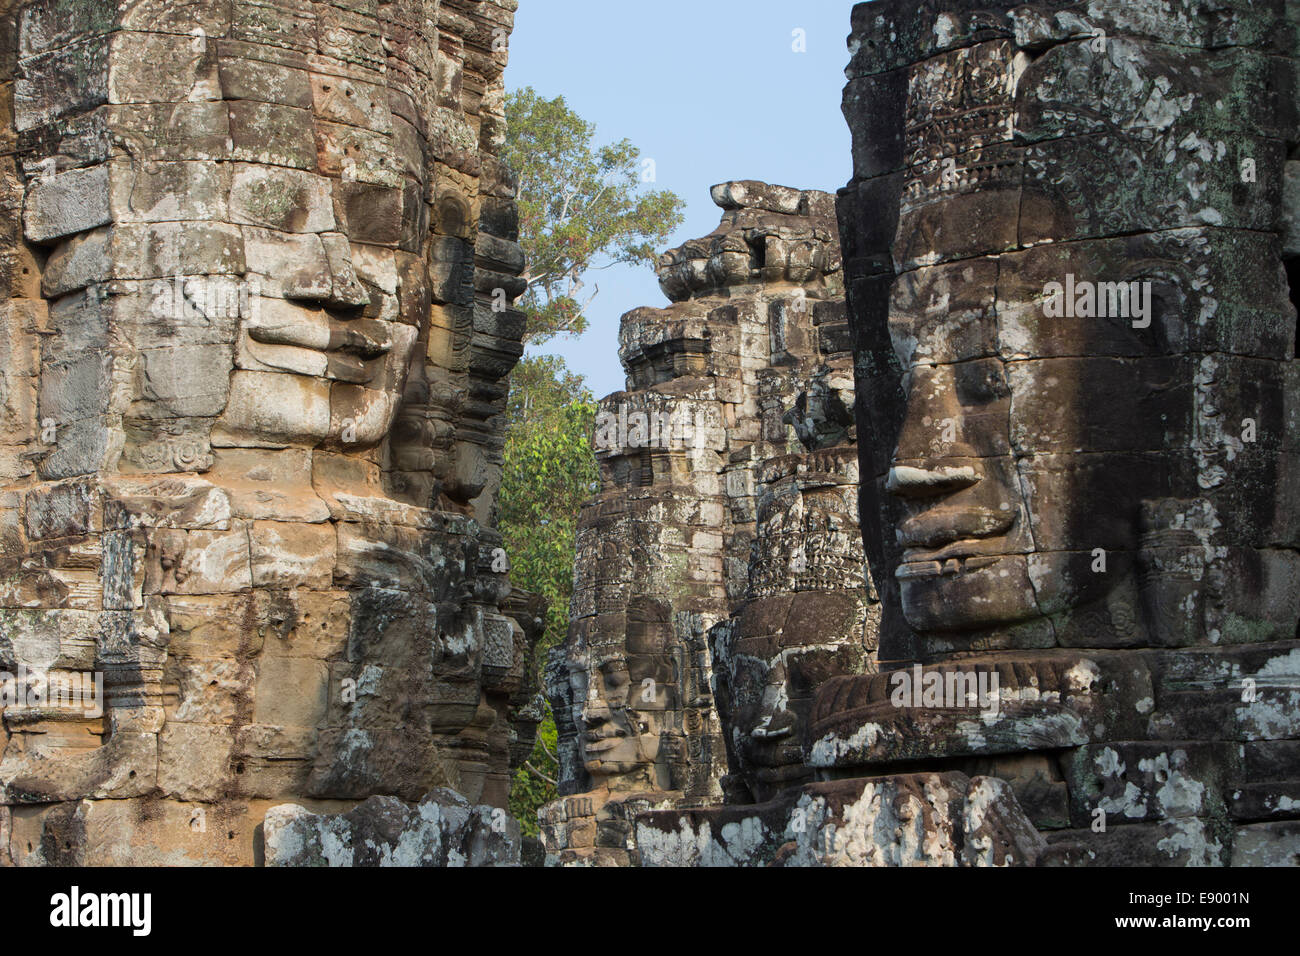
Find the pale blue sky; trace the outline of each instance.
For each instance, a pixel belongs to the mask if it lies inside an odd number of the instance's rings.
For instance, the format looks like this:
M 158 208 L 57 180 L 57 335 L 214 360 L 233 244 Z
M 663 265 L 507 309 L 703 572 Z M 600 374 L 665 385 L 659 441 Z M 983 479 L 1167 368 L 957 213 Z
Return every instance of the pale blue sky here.
M 687 220 L 670 245 L 710 233 L 722 212 L 709 200 L 709 187 L 727 180 L 752 179 L 835 192 L 851 175 L 850 137 L 840 111 L 853 0 L 521 0 L 505 79 L 510 89 L 532 86 L 544 96 L 564 95 L 575 112 L 596 125 L 599 142 L 628 138 L 657 163 L 658 188 L 670 189 L 688 201 Z M 542 350 L 563 356 L 599 398 L 625 387 L 616 353 L 620 315 L 636 307 L 666 305 L 652 270 L 619 268 L 594 273 L 601 292 L 591 308 L 592 328 L 580 341 L 556 340 Z M 795 29 L 805 30 L 807 53 L 792 50 Z

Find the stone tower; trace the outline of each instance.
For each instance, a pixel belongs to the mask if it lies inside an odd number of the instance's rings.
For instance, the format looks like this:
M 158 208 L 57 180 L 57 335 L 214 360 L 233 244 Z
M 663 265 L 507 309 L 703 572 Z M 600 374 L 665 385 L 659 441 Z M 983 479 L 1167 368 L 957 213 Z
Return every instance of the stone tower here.
M 1208 0 L 1003 3 L 990 0 L 884 0 L 855 7 L 844 112 L 854 135 L 855 176 L 838 201 L 855 361 L 864 543 L 881 598 L 880 674 L 838 676 L 818 688 L 803 753 L 818 780 L 755 807 L 643 814 L 634 826 L 641 860 L 649 864 L 926 865 L 1293 865 L 1300 846 L 1295 794 L 1300 782 L 1300 516 L 1296 496 L 1300 365 L 1296 360 L 1298 146 L 1296 4 Z
M 620 350 L 630 389 L 602 401 L 595 434 L 603 489 L 584 509 L 578 531 L 572 623 L 566 645 L 553 653 L 547 677 L 560 735 L 562 801 L 542 810 L 544 840 L 553 857 L 563 862 L 627 863 L 634 860 L 630 818 L 645 808 L 718 803 L 725 791 L 741 801 L 804 775 L 798 743 L 816 684 L 836 673 L 867 673 L 874 659 L 875 606 L 867 587 L 856 514 L 857 478 L 851 363 L 832 196 L 751 182 L 715 186 L 712 199 L 725 212 L 715 233 L 664 254 L 657 267 L 669 308 L 636 310 L 623 317 Z
M 19 863 L 251 863 L 261 858 L 261 820 L 278 805 L 339 814 L 374 796 L 413 802 L 442 787 L 480 804 L 506 805 L 513 753 L 526 752 L 530 726 L 515 720 L 525 701 L 536 610 L 510 590 L 494 516 L 508 375 L 521 353 L 522 316 L 493 306 L 523 291 L 512 181 L 498 159 L 503 133 L 503 69 L 516 0 L 194 0 L 36 0 L 3 4 L 0 203 L 4 204 L 0 312 L 0 661 L 8 678 L 0 741 L 0 853 Z

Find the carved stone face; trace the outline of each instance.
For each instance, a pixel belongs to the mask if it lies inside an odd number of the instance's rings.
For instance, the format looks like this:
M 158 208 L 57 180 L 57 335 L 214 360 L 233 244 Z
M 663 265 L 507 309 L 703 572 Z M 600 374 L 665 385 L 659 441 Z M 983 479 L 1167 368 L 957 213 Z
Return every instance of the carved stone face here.
M 718 698 L 739 770 L 756 801 L 768 800 L 792 781 L 808 776 L 803 760 L 803 738 L 809 710 L 817 688 L 833 676 L 861 671 L 864 645 L 842 635 L 844 630 L 861 634 L 864 611 L 851 594 L 806 593 L 791 599 L 757 601 L 715 635 L 715 652 L 725 671 Z M 736 637 L 743 630 L 757 632 L 763 627 L 760 617 L 777 610 L 768 626 L 785 627 L 784 633 L 749 637 Z M 801 627 L 788 626 L 792 616 L 798 616 Z
M 1040 614 L 1029 575 L 1029 559 L 1034 549 L 1031 516 L 1021 492 L 1008 427 L 1012 395 L 1004 363 L 980 345 L 997 342 L 996 321 L 976 309 L 932 311 L 934 300 L 948 297 L 950 286 L 968 277 L 939 274 L 901 283 L 891 308 L 890 331 L 906 375 L 904 386 L 909 400 L 887 490 L 905 500 L 907 516 L 897 531 L 904 558 L 898 573 L 907 620 L 916 630 L 959 629 L 1027 620 Z M 993 286 L 963 291 L 975 301 L 994 296 Z M 969 269 L 973 283 L 983 278 L 978 269 Z M 979 345 L 962 350 L 967 339 Z
M 885 490 L 896 497 L 900 595 L 907 623 L 938 652 L 961 648 L 933 635 L 960 634 L 968 647 L 1001 630 L 1000 646 L 1051 646 L 1061 640 L 1059 614 L 1104 606 L 1107 631 L 1136 615 L 1134 571 L 1146 502 L 1197 499 L 1249 468 L 1271 471 L 1265 453 L 1239 455 L 1241 424 L 1278 406 L 1277 367 L 1230 358 L 1205 371 L 1198 356 L 1214 352 L 1271 359 L 1287 355 L 1276 253 L 1249 236 L 1206 229 L 1196 209 L 1162 205 L 1174 191 L 1153 175 L 1136 195 L 1115 187 L 1142 169 L 1162 169 L 1167 152 L 1141 135 L 1124 141 L 1073 135 L 1108 115 L 1107 124 L 1127 125 L 1145 101 L 1105 82 L 1110 57 L 1126 56 L 1123 46 L 1078 44 L 1054 52 L 1062 60 L 1032 61 L 1001 39 L 919 59 L 909 69 L 907 108 L 898 117 L 910 166 L 900 197 L 900 221 L 890 244 L 898 277 L 891 290 L 888 331 L 904 377 L 905 406 Z M 1218 201 L 1244 217 L 1230 227 L 1250 231 L 1252 216 L 1268 221 L 1266 193 L 1257 190 L 1249 201 Z M 1267 402 L 1246 396 L 1237 374 L 1275 392 Z M 1224 521 L 1245 537 L 1263 521 L 1242 508 L 1244 521 Z M 1179 75 L 1187 90 L 1197 89 L 1200 66 Z M 1239 507 L 1228 494 L 1217 505 L 1221 518 Z M 1138 634 L 1123 635 L 1128 644 L 1146 643 Z
M 907 268 L 894 285 L 889 308 L 889 334 L 904 377 L 905 411 L 885 490 L 903 502 L 896 533 L 902 561 L 897 573 L 906 621 L 918 632 L 974 632 L 1034 623 L 1004 644 L 1047 647 L 1055 642 L 1043 618 L 1106 600 L 1134 565 L 1143 500 L 1197 494 L 1196 485 L 1171 481 L 1170 454 L 1186 453 L 1197 442 L 1193 396 L 1194 362 L 1185 355 L 1206 272 L 1192 268 L 1196 239 L 1092 239 L 967 258 L 972 249 L 997 249 L 1005 222 L 1051 223 L 1066 215 L 1063 200 L 972 176 L 951 187 L 926 179 L 904 196 L 900 236 L 916 237 L 919 223 L 944 223 L 927 254 L 901 240 L 899 255 Z M 1052 287 L 1071 289 L 1068 315 L 1050 305 Z M 1007 92 L 998 83 L 986 90 L 993 111 L 1008 107 Z M 1101 291 L 1076 314 L 1075 282 Z M 1012 154 L 997 169 L 1021 169 L 1024 160 Z
M 755 800 L 768 800 L 791 782 L 808 775 L 803 762 L 803 733 L 810 701 L 819 685 L 840 672 L 852 672 L 862 665 L 850 646 L 839 648 L 818 643 L 827 636 L 818 631 L 788 632 L 783 635 L 732 639 L 736 627 L 754 627 L 754 613 L 747 613 L 729 626 L 733 632 L 715 636 L 715 649 L 725 656 L 724 687 L 719 688 L 719 702 L 738 766 Z M 790 602 L 760 602 L 788 611 Z
M 258 302 L 255 314 L 244 319 L 236 354 L 237 369 L 232 379 L 231 401 L 217 427 L 232 445 L 265 442 L 314 445 L 329 439 L 345 447 L 364 448 L 377 444 L 391 430 L 410 364 L 418 329 L 401 321 L 397 296 L 392 293 L 375 292 L 381 317 L 365 318 L 362 310 L 324 301 L 314 307 L 309 299 L 265 299 Z M 335 236 L 336 263 L 350 259 L 351 242 Z M 352 272 L 350 260 L 344 268 Z
M 1000 360 L 978 359 L 961 363 L 917 364 L 935 354 L 945 357 L 950 322 L 926 322 L 926 300 L 917 301 L 906 286 L 891 314 L 890 330 L 907 374 L 904 385 L 908 395 L 907 411 L 887 490 L 907 500 L 909 514 L 897 531 L 905 560 L 898 573 L 908 620 L 917 630 L 1023 620 L 1038 613 L 1028 581 L 1026 556 L 1032 549 L 1027 516 L 1018 487 L 1006 428 L 1011 396 Z M 979 339 L 997 330 L 977 328 L 984 319 L 963 317 Z M 931 292 L 921 282 L 918 297 Z
M 598 785 L 610 777 L 639 777 L 637 782 L 649 788 L 667 789 L 666 768 L 661 773 L 659 766 L 664 735 L 671 731 L 667 721 L 679 708 L 676 668 L 670 652 L 672 635 L 666 607 L 658 601 L 638 600 L 628 609 L 626 651 L 602 658 L 594 652 L 587 685 L 586 702 L 582 709 L 583 737 L 582 754 L 585 768 Z
M 750 565 L 749 599 L 730 620 L 710 631 L 718 705 L 735 769 L 753 798 L 762 802 L 809 773 L 803 759 L 805 730 L 817 688 L 835 676 L 861 673 L 869 668 L 875 630 L 868 604 L 860 532 L 857 524 L 856 449 L 850 445 L 774 461 L 758 494 L 758 535 Z
M 450 68 L 434 36 L 420 34 L 406 9 L 363 26 L 360 12 L 349 29 L 325 28 L 340 16 L 330 3 L 308 2 L 301 14 L 312 25 L 301 38 L 267 37 L 253 28 L 237 42 L 214 39 L 232 29 L 218 3 L 175 14 L 200 18 L 193 30 L 127 33 L 113 55 L 123 61 L 167 57 L 167 81 L 157 90 L 126 88 L 114 92 L 126 105 L 103 116 L 113 141 L 128 144 L 87 169 L 74 168 L 75 149 L 34 164 L 27 199 L 26 237 L 51 249 L 41 284 L 68 352 L 84 340 L 69 333 L 115 328 L 117 354 L 140 353 L 131 371 L 101 372 L 84 360 L 42 381 L 41 414 L 82 439 L 78 456 L 69 440 L 42 465 L 43 477 L 58 478 L 107 468 L 139 473 L 207 471 L 213 448 L 329 448 L 357 454 L 378 445 L 392 431 L 418 346 L 430 325 L 432 262 L 442 265 L 443 300 L 463 307 L 473 255 L 456 244 L 474 242 L 473 178 L 437 174 L 430 122 L 464 123 L 459 102 L 436 95 L 429 73 Z M 110 378 L 133 386 L 118 435 L 102 435 L 86 400 L 75 405 L 68 396 L 85 393 L 101 403 Z M 92 214 L 65 215 L 71 192 L 102 192 Z M 172 102 L 172 113 L 144 105 Z
M 620 658 L 603 663 L 593 671 L 589 689 L 591 696 L 582 712 L 586 729 L 583 753 L 586 770 L 595 778 L 632 774 L 655 762 L 658 749 L 658 736 L 651 733 L 649 722 L 641 720 L 639 712 L 631 708 L 630 699 L 636 693 L 627 663 Z
M 25 403 L 17 429 L 0 434 L 1 512 L 34 521 L 0 521 L 6 557 L 34 571 L 16 603 L 30 613 L 32 634 L 64 634 L 58 669 L 105 670 L 107 738 L 89 754 L 71 737 L 44 754 L 17 738 L 0 753 L 0 803 L 28 801 L 11 783 L 38 775 L 50 782 L 40 802 L 155 800 L 179 814 L 182 802 L 225 805 L 256 827 L 248 801 L 363 800 L 377 792 L 413 801 L 437 786 L 504 806 L 510 778 L 512 708 L 528 698 L 527 637 L 503 609 L 511 594 L 493 525 L 508 374 L 521 350 L 522 316 L 489 308 L 495 286 L 517 296 L 523 267 L 510 174 L 500 161 L 506 49 L 478 41 L 510 32 L 511 5 L 455 7 L 432 0 L 354 3 L 139 0 L 123 4 L 15 3 L 1 40 L 15 92 L 0 199 L 22 214 L 22 242 L 6 238 L 0 279 L 12 280 L 1 322 L 0 399 L 21 384 Z M 45 557 L 55 541 L 86 554 L 63 580 Z M 83 634 L 113 633 L 114 649 L 100 654 Z M 65 47 L 94 66 L 68 74 Z M 245 733 L 227 732 L 237 710 Z M 474 281 L 480 263 L 493 282 Z
M 897 532 L 903 558 L 898 575 L 907 622 L 919 632 L 999 629 L 1119 598 L 1112 592 L 1131 581 L 1144 500 L 1194 495 L 1196 474 L 1178 475 L 1168 455 L 1196 447 L 1195 359 L 1176 354 L 1177 321 L 1166 302 L 1193 308 L 1177 250 L 1150 246 L 1124 256 L 1106 243 L 1080 243 L 1068 251 L 1037 250 L 1003 255 L 1000 268 L 990 260 L 922 268 L 900 279 L 894 291 L 888 328 L 905 375 L 905 415 L 887 488 L 905 507 Z M 1075 274 L 1128 283 L 1151 283 L 1150 328 L 1137 328 L 1131 318 L 1055 317 L 1046 314 L 1044 288 Z M 1015 643 L 1051 641 L 1028 633 Z M 1112 607 L 1108 613 L 1115 619 L 1135 613 Z
M 293 112 L 275 131 L 278 151 L 307 158 L 308 171 L 286 173 L 277 154 L 256 157 L 270 162 L 236 163 L 230 180 L 230 206 L 243 228 L 248 281 L 259 296 L 251 297 L 249 313 L 241 316 L 229 404 L 216 429 L 216 444 L 282 443 L 313 446 L 326 441 L 345 450 L 373 447 L 390 431 L 397 412 L 418 335 L 427 322 L 427 282 L 421 255 L 430 232 L 424 199 L 428 191 L 428 168 L 420 141 L 389 104 L 422 101 L 421 92 L 397 70 L 388 71 L 385 86 L 315 73 L 311 76 L 310 111 Z
M 1224 108 L 1219 85 L 1243 84 L 1253 50 L 1224 61 L 1215 40 L 1197 42 L 1156 71 L 1171 24 L 1135 26 L 1124 3 L 1089 5 L 1095 38 L 1074 34 L 1042 4 L 999 6 L 1014 28 L 987 40 L 991 10 L 883 0 L 860 25 L 846 100 L 857 151 L 857 177 L 841 196 L 843 238 L 852 255 L 860 432 L 867 550 L 889 573 L 882 675 L 832 680 L 818 695 L 807 758 L 813 767 L 839 775 L 874 776 L 905 761 L 948 770 L 966 764 L 1011 782 L 1028 817 L 1043 830 L 1068 815 L 1074 835 L 1053 834 L 1057 859 L 1101 865 L 1176 858 L 1161 832 L 1170 817 L 1135 819 L 1122 851 L 1103 850 L 1090 823 L 1098 801 L 1163 785 L 1136 780 L 1132 767 L 1181 762 L 1168 743 L 1188 741 L 1214 755 L 1201 768 L 1172 770 L 1199 779 L 1187 789 L 1225 796 L 1186 810 L 1185 833 L 1255 816 L 1230 809 L 1252 771 L 1234 769 L 1243 747 L 1294 735 L 1276 716 L 1284 708 L 1242 705 L 1238 685 L 1277 680 L 1278 697 L 1291 692 L 1295 607 L 1295 507 L 1285 502 L 1293 472 L 1295 313 L 1287 301 L 1289 264 L 1279 255 L 1277 194 L 1244 186 L 1209 154 L 1189 156 L 1206 113 L 1221 116 L 1221 142 L 1241 142 L 1245 114 Z M 907 693 L 927 667 L 952 677 L 998 672 L 1002 709 L 973 721 L 969 711 Z M 1251 11 L 1263 45 L 1283 30 L 1277 11 Z M 1151 90 L 1180 105 L 1177 117 L 1150 119 Z M 1265 104 L 1270 77 L 1243 98 Z M 1205 860 L 1230 843 L 1207 837 Z M 1262 733 L 1254 723 L 1266 709 L 1274 725 Z

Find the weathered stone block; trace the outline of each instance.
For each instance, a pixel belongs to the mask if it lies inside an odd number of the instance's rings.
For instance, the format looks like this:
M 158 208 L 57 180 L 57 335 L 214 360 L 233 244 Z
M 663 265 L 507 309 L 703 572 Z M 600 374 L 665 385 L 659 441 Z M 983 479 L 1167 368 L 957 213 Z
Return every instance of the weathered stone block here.
M 1008 784 L 993 778 L 967 778 L 960 774 L 935 774 L 810 785 L 769 804 L 720 810 L 656 811 L 636 818 L 636 839 L 641 865 L 654 867 L 853 866 L 1033 866 L 1046 845 L 1021 810 Z
M 252 567 L 254 587 L 292 588 L 305 587 L 321 589 L 330 587 L 336 559 L 336 535 L 332 525 L 306 525 L 264 521 L 254 523 L 251 531 Z
M 293 233 L 331 232 L 335 227 L 331 188 L 328 180 L 312 173 L 235 163 L 231 185 L 230 212 L 235 222 Z
M 273 808 L 266 817 L 266 865 L 278 867 L 516 867 L 520 865 L 520 840 L 518 824 L 501 810 L 473 806 L 450 790 L 434 791 L 414 808 L 392 798 L 374 797 L 346 815 L 316 816 L 298 806 L 286 805 Z
M 110 206 L 110 166 L 102 164 L 86 169 L 77 169 L 43 178 L 34 183 L 29 190 L 24 211 L 24 230 L 29 242 L 48 243 L 107 224 L 114 219 Z

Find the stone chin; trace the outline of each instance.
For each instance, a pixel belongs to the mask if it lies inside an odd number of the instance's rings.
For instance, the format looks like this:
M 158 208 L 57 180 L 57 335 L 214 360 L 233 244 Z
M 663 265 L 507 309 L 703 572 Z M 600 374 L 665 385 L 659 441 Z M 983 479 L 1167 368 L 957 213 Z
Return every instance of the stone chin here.
M 647 764 L 641 759 L 609 759 L 602 757 L 594 757 L 588 753 L 584 763 L 584 768 L 591 777 L 595 780 L 630 776 L 643 771 L 647 771 Z
M 601 779 L 626 776 L 635 773 L 644 766 L 640 761 L 612 761 L 597 759 L 588 759 L 584 764 L 584 768 L 591 777 L 597 780 Z
M 903 564 L 897 572 L 905 617 L 910 626 L 918 632 L 960 631 L 1020 623 L 1043 615 L 1029 577 L 1027 555 L 1013 555 L 958 559 L 941 564 L 937 562 Z
M 739 749 L 745 765 L 751 768 L 756 778 L 764 782 L 779 781 L 803 774 L 803 754 L 801 742 L 798 737 L 793 735 L 778 744 L 768 743 L 760 744 L 753 742 L 742 745 Z
M 801 751 L 797 758 L 787 761 L 782 766 L 760 767 L 751 771 L 752 780 L 750 787 L 754 797 L 761 802 L 775 797 L 788 787 L 804 781 L 809 777 L 809 772 L 803 763 Z
M 805 767 L 801 736 L 795 727 L 779 739 L 756 739 L 738 727 L 733 736 L 738 763 L 734 769 L 744 781 L 752 797 L 760 802 L 774 798 L 779 792 L 807 778 L 809 770 Z

